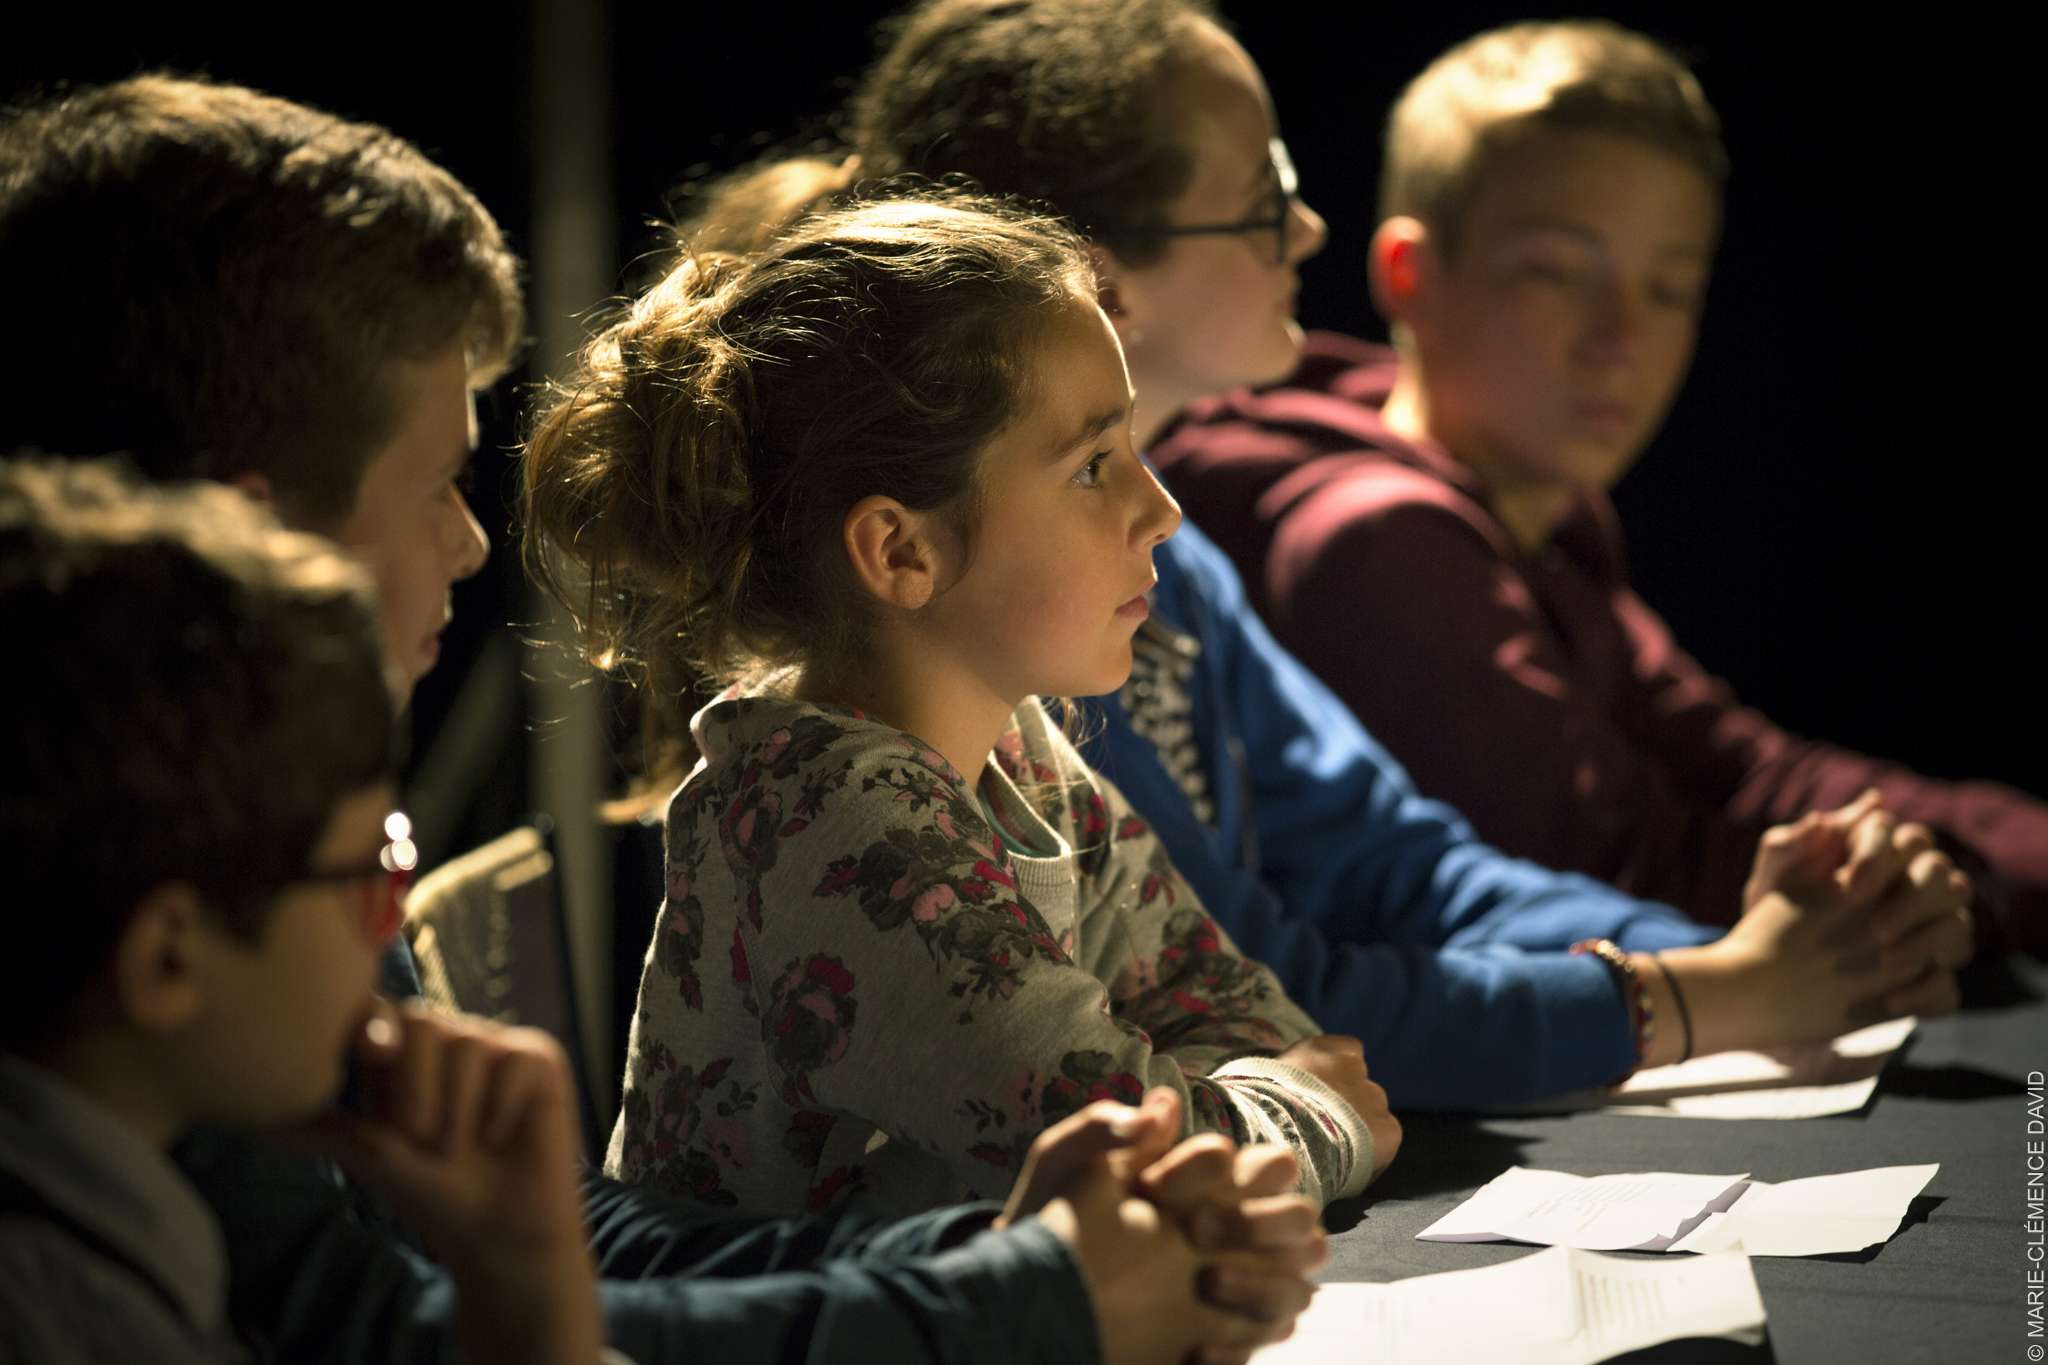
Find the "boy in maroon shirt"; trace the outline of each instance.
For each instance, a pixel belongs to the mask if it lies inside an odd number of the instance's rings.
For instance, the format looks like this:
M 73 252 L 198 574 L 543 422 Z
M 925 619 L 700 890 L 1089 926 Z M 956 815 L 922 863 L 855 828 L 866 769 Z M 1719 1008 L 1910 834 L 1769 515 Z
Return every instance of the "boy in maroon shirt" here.
M 1519 24 L 1460 43 L 1411 82 L 1389 118 L 1380 225 L 1370 250 L 1373 297 L 1395 336 L 1391 350 L 1335 336 L 1311 336 L 1302 368 L 1280 387 L 1205 401 L 1151 453 L 1186 512 L 1232 556 L 1275 635 L 1340 694 L 1430 794 L 1455 804 L 1491 843 L 1552 866 L 1583 871 L 1720 924 L 1738 915 L 1756 840 L 1765 828 L 1878 788 L 1893 814 L 1932 826 L 2001 912 L 2009 941 L 2039 952 L 2048 942 L 2048 807 L 2002 785 L 1941 781 L 1779 730 L 1680 650 L 1662 621 L 1632 590 L 1607 491 L 1654 436 L 1689 366 L 1719 221 L 1725 161 L 1716 117 L 1689 70 L 1649 40 L 1602 22 Z

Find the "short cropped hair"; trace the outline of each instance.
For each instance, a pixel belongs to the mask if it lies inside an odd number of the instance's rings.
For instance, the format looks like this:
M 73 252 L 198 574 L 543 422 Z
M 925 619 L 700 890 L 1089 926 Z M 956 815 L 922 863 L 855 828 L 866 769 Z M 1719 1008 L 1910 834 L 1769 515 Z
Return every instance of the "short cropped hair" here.
M 10 399 L 0 412 L 0 449 L 41 448 L 85 456 L 125 451 L 151 479 L 265 475 L 284 515 L 295 524 L 331 528 L 349 515 L 367 462 L 396 426 L 392 362 L 427 359 L 460 342 L 479 388 L 507 369 L 524 326 L 517 263 L 490 214 L 454 176 L 392 132 L 235 86 L 150 74 L 48 101 L 0 119 L 0 316 L 9 319 L 0 348 Z
M 143 486 L 113 462 L 0 458 L 0 631 L 26 651 L 9 671 L 12 702 L 0 734 L 0 851 L 7 861 L 11 903 L 36 921 L 36 952 L 10 952 L 0 983 L 0 1047 L 60 1032 L 71 1001 L 105 965 L 134 908 L 156 887 L 186 884 L 244 941 L 260 941 L 277 894 L 303 873 L 339 802 L 390 773 L 395 720 L 381 665 L 373 587 L 365 571 L 322 539 L 283 530 L 266 510 L 222 485 Z
M 1727 160 L 1718 117 L 1691 71 L 1673 54 L 1649 38 L 1603 20 L 1520 23 L 1482 33 L 1447 50 L 1408 85 L 1387 118 L 1379 217 L 1412 216 L 1426 224 L 1446 250 L 1454 252 L 1465 214 L 1488 170 L 1531 130 L 1592 131 L 1644 142 L 1694 167 L 1718 187 L 1727 177 Z

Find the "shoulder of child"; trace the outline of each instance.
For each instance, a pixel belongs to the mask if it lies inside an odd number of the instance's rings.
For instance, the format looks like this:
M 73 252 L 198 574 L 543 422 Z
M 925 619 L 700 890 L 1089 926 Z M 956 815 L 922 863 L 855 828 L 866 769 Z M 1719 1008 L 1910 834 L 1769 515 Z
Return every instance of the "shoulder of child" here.
M 669 835 L 671 878 L 721 850 L 719 861 L 759 895 L 768 895 L 767 879 L 779 882 L 779 894 L 836 897 L 858 892 L 864 904 L 877 896 L 895 911 L 906 887 L 946 873 L 974 883 L 952 889 L 985 897 L 1014 890 L 999 841 L 987 824 L 971 788 L 944 757 L 917 737 L 847 709 L 762 697 L 722 701 L 700 714 L 696 728 L 707 760 L 671 807 Z M 930 916 L 946 896 L 929 886 L 932 894 L 914 907 Z M 749 920 L 758 928 L 763 915 L 750 912 Z
M 775 816 L 777 833 L 793 836 L 824 816 L 845 817 L 849 794 L 865 807 L 879 789 L 913 813 L 941 805 L 972 805 L 971 787 L 942 755 L 920 739 L 855 710 L 763 696 L 719 699 L 700 712 L 693 725 L 704 760 L 678 793 L 669 813 L 671 827 L 700 818 L 709 806 L 724 825 L 744 814 L 740 807 Z
M 31 1361 L 47 1365 L 131 1359 L 198 1360 L 198 1336 L 158 1288 L 124 1263 L 85 1246 L 65 1227 L 31 1214 L 0 1214 L 0 1365 Z

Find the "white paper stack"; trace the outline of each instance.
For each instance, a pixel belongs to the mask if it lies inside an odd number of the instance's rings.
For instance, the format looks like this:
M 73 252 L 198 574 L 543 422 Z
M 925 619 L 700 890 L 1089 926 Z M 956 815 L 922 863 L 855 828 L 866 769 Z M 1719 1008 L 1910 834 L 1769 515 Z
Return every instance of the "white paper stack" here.
M 1636 1173 L 1589 1177 L 1513 1166 L 1419 1234 L 1418 1241 L 1515 1241 L 1592 1250 L 1711 1252 L 1734 1250 L 1751 1255 L 1796 1256 L 1855 1252 L 1888 1239 L 1898 1228 L 1912 1200 L 1940 1169 L 1934 1164 L 1880 1168 L 1772 1184 L 1736 1175 Z
M 1516 1361 L 1522 1365 L 1584 1365 L 1681 1337 L 1724 1337 L 1749 1344 L 1762 1342 L 1765 1313 L 1747 1257 L 1725 1253 L 1684 1261 L 1631 1261 L 1562 1247 L 1493 1266 L 1421 1276 L 1385 1284 L 1348 1283 L 1323 1285 L 1299 1321 L 1292 1339 L 1256 1353 L 1253 1365 L 1328 1365 L 1393 1362 L 1409 1365 L 1465 1365 L 1478 1360 Z

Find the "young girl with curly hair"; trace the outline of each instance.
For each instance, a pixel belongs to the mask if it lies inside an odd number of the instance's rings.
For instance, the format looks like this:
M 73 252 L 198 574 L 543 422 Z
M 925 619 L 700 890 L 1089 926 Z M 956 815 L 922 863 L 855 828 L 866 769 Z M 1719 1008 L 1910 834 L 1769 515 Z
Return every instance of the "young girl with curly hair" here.
M 689 254 L 597 337 L 540 414 L 526 451 L 524 492 L 534 570 L 575 610 L 592 660 L 636 672 L 652 706 L 683 709 L 694 676 L 731 684 L 691 721 L 699 759 L 666 813 L 666 888 L 632 1026 L 623 1109 L 606 1169 L 677 1193 L 757 1211 L 826 1207 L 858 1191 L 910 1207 L 1007 1189 L 1034 1134 L 1090 1100 L 1174 1087 L 1193 1128 L 1291 1146 L 1307 1193 L 1322 1200 L 1357 1192 L 1392 1155 L 1399 1134 L 1353 1040 L 1328 1038 L 1219 932 L 1122 795 L 1083 764 L 1036 696 L 1101 693 L 1122 684 L 1153 580 L 1152 549 L 1175 531 L 1180 513 L 1132 449 L 1132 390 L 1081 241 L 1064 227 L 991 201 L 901 193 L 816 213 L 751 255 Z

